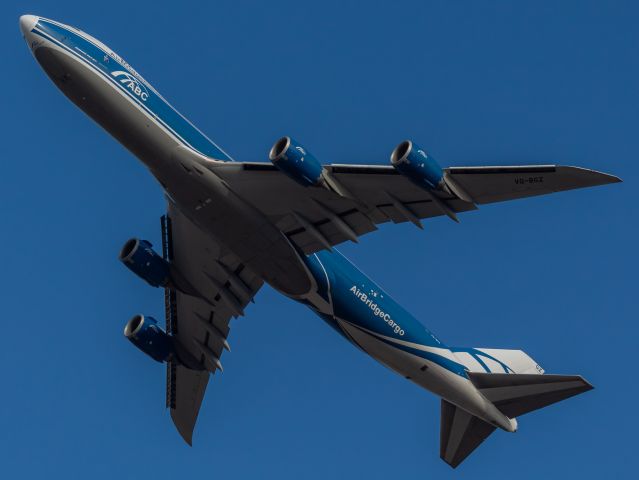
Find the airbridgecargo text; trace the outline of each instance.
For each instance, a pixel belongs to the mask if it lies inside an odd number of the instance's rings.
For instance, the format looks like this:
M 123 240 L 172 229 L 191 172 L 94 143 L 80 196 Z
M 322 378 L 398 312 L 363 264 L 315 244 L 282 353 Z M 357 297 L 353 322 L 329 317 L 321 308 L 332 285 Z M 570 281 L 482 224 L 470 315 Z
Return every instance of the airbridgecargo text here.
M 370 308 L 374 315 L 381 318 L 393 329 L 394 333 L 398 334 L 401 336 L 403 336 L 405 332 L 391 317 L 388 313 L 384 312 L 374 301 L 371 297 L 370 299 L 367 294 L 359 290 L 356 286 L 352 286 L 350 290 L 358 299 L 364 303 Z

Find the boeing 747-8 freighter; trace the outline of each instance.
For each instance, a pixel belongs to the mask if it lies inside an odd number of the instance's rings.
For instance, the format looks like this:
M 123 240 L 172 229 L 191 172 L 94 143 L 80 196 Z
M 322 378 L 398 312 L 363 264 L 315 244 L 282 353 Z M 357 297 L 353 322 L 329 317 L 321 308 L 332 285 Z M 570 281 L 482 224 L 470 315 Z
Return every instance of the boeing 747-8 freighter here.
M 511 433 L 517 430 L 517 417 L 593 388 L 578 375 L 549 375 L 522 350 L 447 346 L 333 247 L 378 229 L 377 224 L 409 222 L 421 228 L 423 219 L 443 215 L 457 222 L 459 213 L 477 209 L 478 205 L 618 182 L 618 177 L 577 167 L 546 165 L 462 167 L 442 168 L 431 156 L 410 140 L 402 141 L 392 152 L 389 165 L 321 164 L 306 148 L 288 136 L 276 141 L 269 154 L 270 163 L 236 161 L 179 113 L 121 56 L 79 29 L 42 17 L 23 15 L 19 26 L 30 50 L 46 74 L 67 97 L 143 162 L 162 186 L 167 200 L 167 213 L 162 218 L 162 252 L 156 253 L 148 241 L 134 238 L 125 243 L 119 255 L 124 265 L 152 286 L 165 288 L 165 329 L 152 316 L 134 315 L 125 326 L 124 335 L 151 358 L 167 365 L 166 403 L 179 433 L 190 445 L 196 420 L 210 376 L 222 368 L 222 351 L 228 350 L 229 320 L 244 314 L 244 309 L 265 282 L 284 295 L 308 306 L 348 341 L 407 379 L 441 397 L 441 459 L 455 468 L 497 428 Z

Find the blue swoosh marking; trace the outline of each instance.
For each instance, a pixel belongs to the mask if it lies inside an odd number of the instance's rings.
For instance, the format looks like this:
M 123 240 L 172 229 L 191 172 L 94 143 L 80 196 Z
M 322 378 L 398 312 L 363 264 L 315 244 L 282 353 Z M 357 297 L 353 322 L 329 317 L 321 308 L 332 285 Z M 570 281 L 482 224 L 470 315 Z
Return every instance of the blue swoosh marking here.
M 465 378 L 467 378 L 467 369 L 464 365 L 460 364 L 438 354 L 422 350 L 393 342 L 384 338 L 373 335 L 360 327 L 350 322 L 346 322 L 351 326 L 394 348 L 430 361 L 449 371 Z
M 487 358 L 499 364 L 504 371 L 504 373 L 515 373 L 510 367 L 500 360 L 486 353 L 471 347 L 472 348 L 460 347 L 450 347 L 451 352 L 464 352 L 469 354 L 484 368 L 486 372 L 490 373 L 491 371 L 481 357 Z

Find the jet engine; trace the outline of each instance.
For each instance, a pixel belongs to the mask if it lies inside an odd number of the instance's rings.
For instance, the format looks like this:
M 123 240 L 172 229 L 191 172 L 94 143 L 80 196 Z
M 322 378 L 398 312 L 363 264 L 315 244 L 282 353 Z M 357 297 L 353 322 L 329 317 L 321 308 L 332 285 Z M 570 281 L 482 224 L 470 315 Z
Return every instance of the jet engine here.
M 167 286 L 171 279 L 171 274 L 169 264 L 159 255 L 154 251 L 150 242 L 143 240 L 132 238 L 125 243 L 120 252 L 119 257 L 123 264 L 137 275 L 143 279 L 153 287 Z
M 289 137 L 282 137 L 272 147 L 269 154 L 269 158 L 274 165 L 280 170 L 298 183 L 304 186 L 316 186 L 322 184 L 322 178 L 323 168 L 319 161 L 302 146 Z
M 409 140 L 405 140 L 394 149 L 391 155 L 391 163 L 399 173 L 406 176 L 418 185 L 432 189 L 436 189 L 442 187 L 443 171 L 439 164 L 421 148 Z
M 124 331 L 125 337 L 135 345 L 139 349 L 158 362 L 162 362 L 166 361 L 171 353 L 173 353 L 173 343 L 171 337 L 161 328 L 153 317 L 146 316 L 139 314 L 130 319 L 126 325 Z

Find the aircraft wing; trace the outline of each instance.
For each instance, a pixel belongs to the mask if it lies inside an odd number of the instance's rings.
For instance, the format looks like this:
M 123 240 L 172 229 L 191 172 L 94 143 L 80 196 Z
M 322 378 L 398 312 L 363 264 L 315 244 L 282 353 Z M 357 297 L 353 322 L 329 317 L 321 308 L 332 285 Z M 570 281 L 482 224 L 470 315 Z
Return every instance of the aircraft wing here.
M 223 350 L 230 350 L 227 339 L 230 330 L 229 323 L 232 318 L 243 314 L 243 310 L 263 284 L 263 280 L 248 269 L 234 255 L 220 247 L 211 237 L 206 235 L 169 203 L 168 213 L 163 223 L 165 255 L 184 277 L 203 297 L 191 296 L 168 288 L 165 292 L 167 315 L 167 332 L 175 335 L 182 353 L 190 358 L 204 369 L 190 369 L 173 361 L 167 362 L 167 405 L 171 410 L 171 417 L 181 436 L 191 445 L 194 427 L 211 373 L 222 369 L 221 358 Z
M 455 188 L 439 192 L 432 192 L 418 186 L 391 166 L 371 165 L 325 165 L 331 188 L 305 187 L 295 182 L 270 163 L 229 162 L 208 167 L 227 182 L 230 188 L 268 216 L 304 253 L 309 254 L 349 240 L 356 241 L 358 237 L 377 229 L 377 225 L 389 221 L 398 223 L 410 221 L 421 228 L 421 219 L 446 215 L 456 220 L 458 213 L 476 209 L 478 205 L 621 181 L 617 177 L 587 169 L 554 165 L 497 167 L 452 167 L 444 170 L 444 179 Z

